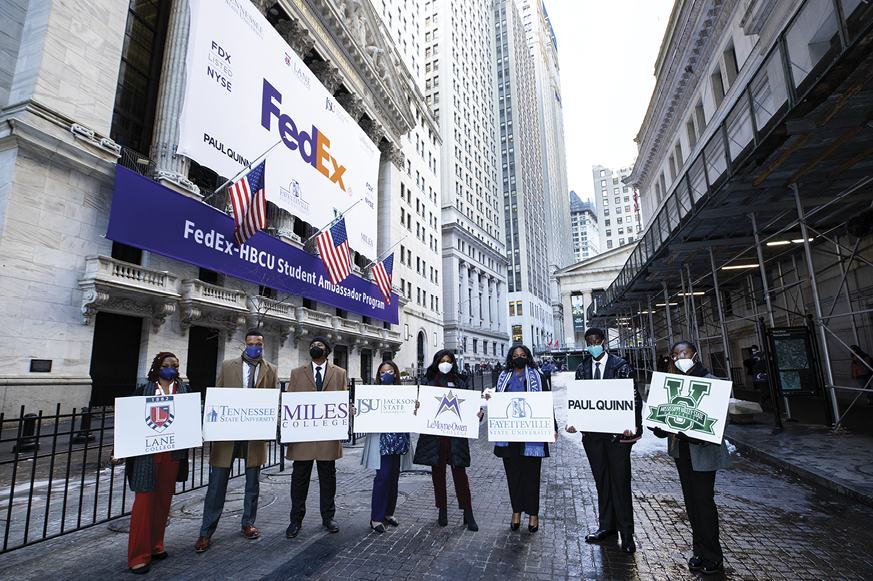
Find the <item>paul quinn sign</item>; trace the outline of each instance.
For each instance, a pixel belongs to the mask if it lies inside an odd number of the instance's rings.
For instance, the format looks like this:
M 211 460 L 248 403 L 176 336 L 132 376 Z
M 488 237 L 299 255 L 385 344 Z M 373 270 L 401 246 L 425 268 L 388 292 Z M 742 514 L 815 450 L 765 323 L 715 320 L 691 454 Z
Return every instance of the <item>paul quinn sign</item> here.
M 115 398 L 114 455 L 120 458 L 130 457 L 201 446 L 200 395 L 195 393 L 160 396 Z
M 673 433 L 684 432 L 697 439 L 720 444 L 724 432 L 732 382 L 716 379 L 678 375 L 655 372 L 652 377 L 649 395 L 644 414 L 644 425 L 659 428 Z
M 415 431 L 417 419 L 414 413 L 417 396 L 417 386 L 379 385 L 363 385 L 355 387 L 355 400 L 356 414 L 354 418 L 354 429 L 356 433 L 409 432 Z
M 335 440 L 344 440 L 348 438 L 349 416 L 349 395 L 347 391 L 331 391 L 327 392 L 282 392 L 280 425 L 281 429 L 281 439 L 283 443 Z
M 488 440 L 494 442 L 554 442 L 555 431 L 552 392 L 505 392 L 492 394 L 488 402 Z
M 208 387 L 206 394 L 203 422 L 203 438 L 207 441 L 269 440 L 275 439 L 278 414 L 279 389 L 249 389 Z
M 635 421 L 633 379 L 608 379 L 606 380 L 572 380 L 567 383 L 568 413 L 567 424 L 573 426 L 580 432 L 588 432 L 614 434 L 623 432 L 628 429 L 635 430 Z

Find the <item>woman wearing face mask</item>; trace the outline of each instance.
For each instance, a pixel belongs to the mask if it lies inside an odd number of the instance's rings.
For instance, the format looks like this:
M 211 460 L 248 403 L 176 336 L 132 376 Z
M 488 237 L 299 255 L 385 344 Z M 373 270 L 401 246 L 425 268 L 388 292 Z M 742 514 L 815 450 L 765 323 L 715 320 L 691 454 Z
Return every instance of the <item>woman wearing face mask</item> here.
M 528 531 L 534 534 L 538 529 L 538 520 L 540 493 L 540 478 L 542 459 L 549 456 L 548 444 L 541 442 L 495 442 L 494 454 L 503 459 L 513 513 L 511 517 L 510 528 L 517 531 L 520 527 L 521 512 L 529 514 Z M 497 383 L 496 392 L 533 392 L 550 391 L 550 387 L 545 384 L 529 349 L 523 345 L 513 347 L 506 359 L 506 370 L 500 373 Z M 555 424 L 555 442 L 557 439 L 557 424 Z M 490 395 L 486 393 L 486 399 L 490 399 Z
M 385 533 L 383 521 L 395 527 L 401 523 L 394 517 L 398 494 L 398 486 L 400 471 L 412 469 L 412 450 L 409 433 L 371 433 L 366 436 L 361 462 L 366 468 L 377 470 L 373 485 L 370 528 L 379 533 Z M 380 365 L 375 382 L 382 385 L 401 385 L 399 368 L 393 361 L 387 360 Z
M 126 474 L 130 488 L 136 493 L 132 509 L 129 534 L 128 563 L 130 570 L 135 574 L 143 574 L 149 571 L 152 560 L 162 560 L 170 555 L 164 550 L 163 539 L 176 482 L 184 482 L 188 474 L 188 450 L 173 451 L 134 457 L 126 460 Z M 138 387 L 132 395 L 137 396 L 173 395 L 190 392 L 189 387 L 179 380 L 179 359 L 171 352 L 161 352 L 154 359 L 147 376 L 147 383 Z M 125 459 L 112 456 L 111 460 L 116 466 L 125 463 Z
M 470 464 L 469 439 L 444 436 L 420 434 L 415 453 L 413 463 L 432 467 L 432 477 L 435 495 L 435 503 L 439 511 L 438 523 L 442 526 L 448 525 L 447 510 L 448 505 L 446 479 L 446 466 L 450 464 L 459 507 L 464 513 L 464 522 L 470 531 L 478 531 L 478 526 L 474 519 L 472 511 L 472 499 L 466 469 Z M 459 373 L 454 355 L 449 350 L 440 350 L 435 355 L 432 363 L 426 372 L 427 385 L 457 389 L 468 389 L 465 380 Z M 478 415 L 481 422 L 484 413 L 481 409 Z
M 688 562 L 689 569 L 708 575 L 716 574 L 723 566 L 723 555 L 719 540 L 717 508 L 714 499 L 714 485 L 717 470 L 730 467 L 732 463 L 729 452 L 724 440 L 718 445 L 694 439 L 682 433 L 672 434 L 657 428 L 649 428 L 659 438 L 668 438 L 668 452 L 674 459 L 679 475 L 687 514 L 691 523 L 693 542 L 693 555 Z M 718 379 L 709 373 L 700 360 L 695 346 L 691 342 L 681 341 L 672 346 L 672 358 L 668 373 L 713 379 Z

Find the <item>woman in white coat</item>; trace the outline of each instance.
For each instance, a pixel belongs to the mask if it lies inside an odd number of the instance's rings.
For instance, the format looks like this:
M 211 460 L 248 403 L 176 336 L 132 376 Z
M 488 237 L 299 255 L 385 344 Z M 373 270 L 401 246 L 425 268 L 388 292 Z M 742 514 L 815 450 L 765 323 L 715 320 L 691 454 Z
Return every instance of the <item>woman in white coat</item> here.
M 402 470 L 411 470 L 413 453 L 409 433 L 371 433 L 366 436 L 362 457 L 362 463 L 366 468 L 377 470 L 373 485 L 370 528 L 379 533 L 385 533 L 383 521 L 393 526 L 399 526 L 399 521 L 393 516 L 397 504 L 399 475 Z M 401 385 L 399 367 L 391 360 L 382 362 L 377 373 L 377 383 L 384 385 Z

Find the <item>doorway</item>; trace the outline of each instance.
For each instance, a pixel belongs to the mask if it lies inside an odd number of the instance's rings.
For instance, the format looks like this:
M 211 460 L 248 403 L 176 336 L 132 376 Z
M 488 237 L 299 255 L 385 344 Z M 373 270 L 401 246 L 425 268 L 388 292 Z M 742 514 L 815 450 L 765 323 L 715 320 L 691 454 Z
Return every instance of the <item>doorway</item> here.
M 215 386 L 218 364 L 219 330 L 200 326 L 194 326 L 189 329 L 188 358 L 186 372 L 189 384 L 192 390 L 201 394 L 205 393 L 207 387 Z
M 90 406 L 99 406 L 114 405 L 115 397 L 126 397 L 134 392 L 137 382 L 139 356 L 142 332 L 142 318 L 110 313 L 98 312 L 95 318 L 95 323 L 91 357 L 90 374 L 92 381 Z
M 368 349 L 363 349 L 361 352 L 361 363 L 360 367 L 361 371 L 361 377 L 364 384 L 370 384 L 374 378 L 372 366 L 372 352 Z
M 332 352 L 333 356 L 333 364 L 347 371 L 348 371 L 348 350 L 346 346 L 338 345 L 334 347 Z
M 426 340 L 427 340 L 424 331 L 420 331 L 417 338 L 417 365 L 419 369 L 424 369 Z

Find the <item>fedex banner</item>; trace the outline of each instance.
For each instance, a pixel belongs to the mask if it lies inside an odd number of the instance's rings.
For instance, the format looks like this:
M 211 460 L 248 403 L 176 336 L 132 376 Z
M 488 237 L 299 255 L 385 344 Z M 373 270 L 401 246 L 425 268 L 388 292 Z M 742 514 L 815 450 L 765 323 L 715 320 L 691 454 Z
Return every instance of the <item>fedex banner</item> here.
M 180 120 L 179 152 L 229 178 L 281 140 L 281 144 L 266 158 L 266 199 L 317 228 L 325 226 L 340 212 L 359 202 L 346 216 L 350 247 L 371 259 L 376 259 L 377 187 L 380 152 L 376 146 L 309 70 L 284 40 L 248 0 L 190 0 L 191 15 L 184 105 Z
M 234 277 L 307 298 L 345 310 L 394 324 L 398 324 L 398 302 L 395 294 L 389 306 L 376 285 L 353 274 L 337 285 L 332 284 L 322 261 L 317 257 L 261 232 L 257 233 L 242 246 L 238 246 L 233 240 L 234 220 L 213 207 L 172 190 L 121 166 L 116 166 L 115 187 L 107 238 Z

